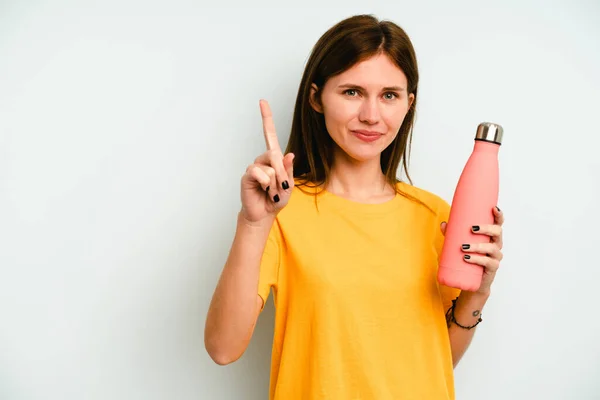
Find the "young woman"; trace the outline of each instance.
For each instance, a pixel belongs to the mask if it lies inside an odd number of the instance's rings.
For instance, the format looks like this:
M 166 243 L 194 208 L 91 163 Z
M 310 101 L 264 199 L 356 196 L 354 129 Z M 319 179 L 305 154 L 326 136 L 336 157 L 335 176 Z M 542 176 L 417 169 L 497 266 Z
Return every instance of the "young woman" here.
M 396 178 L 401 161 L 406 170 L 418 90 L 418 73 L 415 53 L 408 35 L 396 24 L 362 14 L 337 23 L 319 39 L 307 64 L 298 93 L 287 152 L 281 151 L 268 102 L 260 101 L 267 150 L 248 167 L 241 181 L 241 206 L 235 237 L 207 316 L 205 335 L 206 350 L 217 364 L 228 364 L 238 359 L 246 349 L 258 317 L 272 288 L 276 310 L 270 389 L 270 399 L 379 399 L 454 399 L 453 369 L 470 343 L 501 258 L 503 213 L 494 208 L 495 224 L 472 227 L 474 232 L 491 237 L 489 243 L 474 245 L 465 242 L 465 259 L 486 269 L 478 292 L 463 292 L 437 284 L 437 268 L 450 206 L 440 197 Z

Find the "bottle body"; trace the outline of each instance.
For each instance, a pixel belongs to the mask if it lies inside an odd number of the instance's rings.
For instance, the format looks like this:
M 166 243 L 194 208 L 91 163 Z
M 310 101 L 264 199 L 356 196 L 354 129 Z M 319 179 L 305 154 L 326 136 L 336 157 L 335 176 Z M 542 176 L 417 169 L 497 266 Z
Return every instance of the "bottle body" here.
M 483 274 L 483 267 L 464 260 L 464 255 L 469 253 L 462 250 L 462 245 L 489 242 L 489 235 L 472 233 L 472 225 L 494 224 L 493 208 L 497 205 L 499 190 L 499 176 L 498 153 L 500 145 L 492 142 L 476 140 L 471 154 L 464 167 L 456 187 L 451 206 L 450 214 L 447 224 L 445 238 L 439 265 L 438 276 L 438 282 L 446 286 L 468 291 L 475 291 L 479 289 Z

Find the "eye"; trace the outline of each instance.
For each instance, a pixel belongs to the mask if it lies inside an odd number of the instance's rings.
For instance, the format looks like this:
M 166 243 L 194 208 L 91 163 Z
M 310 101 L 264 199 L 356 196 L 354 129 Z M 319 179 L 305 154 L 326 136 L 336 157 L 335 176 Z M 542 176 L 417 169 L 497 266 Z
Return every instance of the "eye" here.
M 345 94 L 353 97 L 358 94 L 356 89 L 348 89 L 344 91 L 344 95 Z
M 392 100 L 399 97 L 396 93 L 392 92 L 387 92 L 384 94 L 384 98 L 387 100 Z

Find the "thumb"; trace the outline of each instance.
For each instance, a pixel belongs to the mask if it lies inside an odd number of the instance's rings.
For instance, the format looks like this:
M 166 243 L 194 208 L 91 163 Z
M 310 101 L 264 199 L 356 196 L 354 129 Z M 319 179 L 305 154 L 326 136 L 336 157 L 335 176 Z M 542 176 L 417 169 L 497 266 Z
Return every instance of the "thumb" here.
M 287 173 L 289 180 L 291 181 L 290 186 L 294 180 L 293 169 L 293 163 L 294 157 L 295 157 L 293 153 L 289 153 L 284 156 L 283 161 L 283 165 Z
M 447 225 L 447 223 L 446 222 L 442 222 L 440 225 L 440 228 L 443 235 L 445 236 Z

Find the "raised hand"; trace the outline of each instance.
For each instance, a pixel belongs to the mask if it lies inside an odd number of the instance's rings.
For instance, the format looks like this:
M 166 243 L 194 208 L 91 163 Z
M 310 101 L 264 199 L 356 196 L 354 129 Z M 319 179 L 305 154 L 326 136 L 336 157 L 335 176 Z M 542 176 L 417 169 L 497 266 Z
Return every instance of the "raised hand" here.
M 242 217 L 249 223 L 259 223 L 275 216 L 288 203 L 294 185 L 293 168 L 293 154 L 289 153 L 284 156 L 278 141 L 271 110 L 267 101 L 261 99 L 260 106 L 263 124 L 263 130 L 267 151 L 259 156 L 247 169 L 241 180 Z

